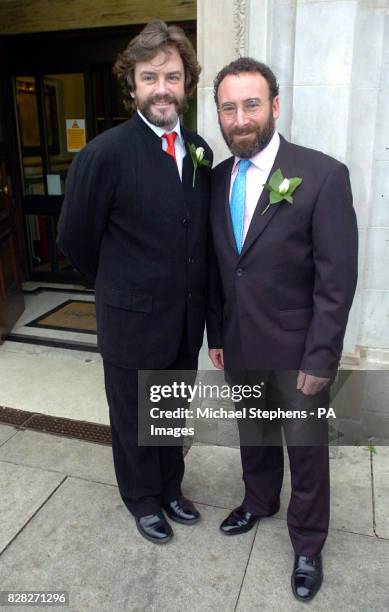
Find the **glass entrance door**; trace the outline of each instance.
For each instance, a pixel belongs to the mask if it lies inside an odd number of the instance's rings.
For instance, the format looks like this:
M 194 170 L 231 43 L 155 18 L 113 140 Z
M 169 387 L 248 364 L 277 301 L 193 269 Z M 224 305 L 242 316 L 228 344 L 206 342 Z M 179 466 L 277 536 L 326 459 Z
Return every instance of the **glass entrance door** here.
M 87 282 L 70 264 L 56 246 L 56 228 L 64 196 L 66 176 L 72 160 L 80 147 L 105 130 L 116 126 L 130 117 L 121 102 L 122 95 L 112 69 L 118 55 L 141 30 L 145 26 L 140 23 L 121 27 L 68 30 L 24 35 L 20 34 L 0 37 L 0 68 L 3 56 L 6 60 L 0 75 L 0 83 L 6 83 L 8 112 L 11 137 L 6 142 L 6 156 L 12 163 L 16 209 L 23 212 L 26 248 L 22 250 L 24 278 L 40 281 L 78 283 Z M 192 101 L 188 111 L 183 118 L 184 126 L 196 129 L 196 102 Z M 193 20 L 178 23 L 196 45 L 196 24 Z
M 16 64 L 12 69 L 19 148 L 19 158 L 21 174 L 21 204 L 24 212 L 28 275 L 31 280 L 56 282 L 87 283 L 56 246 L 56 230 L 63 200 L 68 169 L 76 153 L 90 140 L 107 129 L 114 127 L 129 119 L 129 113 L 123 108 L 122 95 L 118 83 L 111 70 L 118 52 L 124 48 L 135 32 L 131 32 L 123 40 L 116 37 L 99 42 L 100 38 L 93 42 L 81 41 L 73 46 L 57 46 L 52 41 L 47 49 L 53 49 L 46 61 L 42 55 L 47 46 L 38 44 L 35 55 L 29 41 L 21 54 L 20 44 L 13 49 Z M 192 129 L 196 128 L 196 102 L 192 101 L 183 119 L 184 125 Z M 79 54 L 69 59 L 68 54 L 75 53 L 77 48 Z
M 86 115 L 84 73 L 70 73 L 68 74 L 56 74 L 19 76 L 15 77 L 15 93 L 19 138 L 20 156 L 23 179 L 23 204 L 29 263 L 32 280 L 59 280 L 80 281 L 80 277 L 56 245 L 56 230 L 65 188 L 65 182 L 69 166 L 74 156 L 86 143 Z
M 112 63 L 107 62 L 99 64 L 91 64 L 86 71 L 82 72 L 23 75 L 15 77 L 15 94 L 19 140 L 20 160 L 23 182 L 23 206 L 31 280 L 86 282 L 61 252 L 56 244 L 56 229 L 64 195 L 67 172 L 75 155 L 92 137 L 130 118 L 121 103 L 121 94 L 112 74 Z

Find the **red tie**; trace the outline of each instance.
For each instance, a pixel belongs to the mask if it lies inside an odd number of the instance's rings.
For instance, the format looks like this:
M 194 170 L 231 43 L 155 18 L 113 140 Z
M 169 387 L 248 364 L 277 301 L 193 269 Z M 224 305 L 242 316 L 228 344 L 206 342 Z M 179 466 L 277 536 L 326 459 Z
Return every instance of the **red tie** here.
M 173 157 L 176 162 L 177 163 L 175 151 L 175 140 L 177 136 L 177 134 L 175 131 L 170 133 L 165 133 L 161 136 L 167 141 L 168 146 L 166 152 Z

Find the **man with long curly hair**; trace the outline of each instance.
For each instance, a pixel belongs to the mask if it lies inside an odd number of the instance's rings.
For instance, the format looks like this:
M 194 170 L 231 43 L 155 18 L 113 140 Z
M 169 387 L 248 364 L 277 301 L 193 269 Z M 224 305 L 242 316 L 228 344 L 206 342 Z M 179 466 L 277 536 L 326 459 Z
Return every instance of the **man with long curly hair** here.
M 109 405 L 114 463 L 121 498 L 136 520 L 137 528 L 146 539 L 156 543 L 168 542 L 174 534 L 162 510 L 174 521 L 185 524 L 196 523 L 201 516 L 193 504 L 183 496 L 181 487 L 184 471 L 182 446 L 138 446 L 138 370 L 196 370 L 204 330 L 207 268 L 207 228 L 210 170 L 212 163 L 212 151 L 201 137 L 181 126 L 179 117 L 184 111 L 198 81 L 200 70 L 193 47 L 181 28 L 157 20 L 148 24 L 118 57 L 114 70 L 122 86 L 125 105 L 135 111 L 130 120 L 97 136 L 76 157 L 69 171 L 65 200 L 59 224 L 59 245 L 76 268 L 95 281 L 98 346 L 103 358 L 107 399 Z

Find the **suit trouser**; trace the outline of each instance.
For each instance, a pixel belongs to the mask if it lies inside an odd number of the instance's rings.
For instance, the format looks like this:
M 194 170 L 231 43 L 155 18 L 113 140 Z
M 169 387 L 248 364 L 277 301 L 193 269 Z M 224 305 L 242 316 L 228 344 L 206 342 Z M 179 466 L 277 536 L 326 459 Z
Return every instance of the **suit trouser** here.
M 138 446 L 138 371 L 115 366 L 104 360 L 105 385 L 110 417 L 114 466 L 120 494 L 126 506 L 134 516 L 153 514 L 160 511 L 162 505 L 177 498 L 181 493 L 181 484 L 185 470 L 182 446 Z M 196 375 L 198 358 L 188 354 L 184 335 L 176 360 L 166 370 L 193 370 L 193 382 Z
M 241 455 L 245 493 L 243 504 L 244 509 L 258 516 L 270 516 L 278 511 L 284 471 L 284 457 L 281 431 L 283 427 L 289 458 L 291 478 L 291 495 L 287 515 L 288 528 L 293 548 L 297 554 L 316 555 L 320 553 L 328 534 L 330 506 L 329 458 L 328 445 L 328 423 L 325 418 L 319 419 L 309 417 L 305 419 L 293 418 L 259 423 L 246 421 L 239 425 L 241 441 Z M 297 372 L 269 373 L 264 398 L 257 406 L 267 410 L 306 410 L 308 414 L 319 407 L 327 408 L 329 404 L 329 387 L 315 396 L 307 396 L 296 390 Z M 252 429 L 257 437 L 257 445 L 252 445 Z M 246 445 L 248 428 L 251 428 L 251 440 Z

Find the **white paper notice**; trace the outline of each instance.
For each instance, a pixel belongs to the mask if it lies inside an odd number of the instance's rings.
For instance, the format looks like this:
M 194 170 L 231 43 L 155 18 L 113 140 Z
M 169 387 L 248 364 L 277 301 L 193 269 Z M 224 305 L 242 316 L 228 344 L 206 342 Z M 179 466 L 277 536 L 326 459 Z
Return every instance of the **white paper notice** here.
M 54 174 L 47 174 L 47 183 L 48 195 L 61 195 L 62 193 L 60 175 Z

